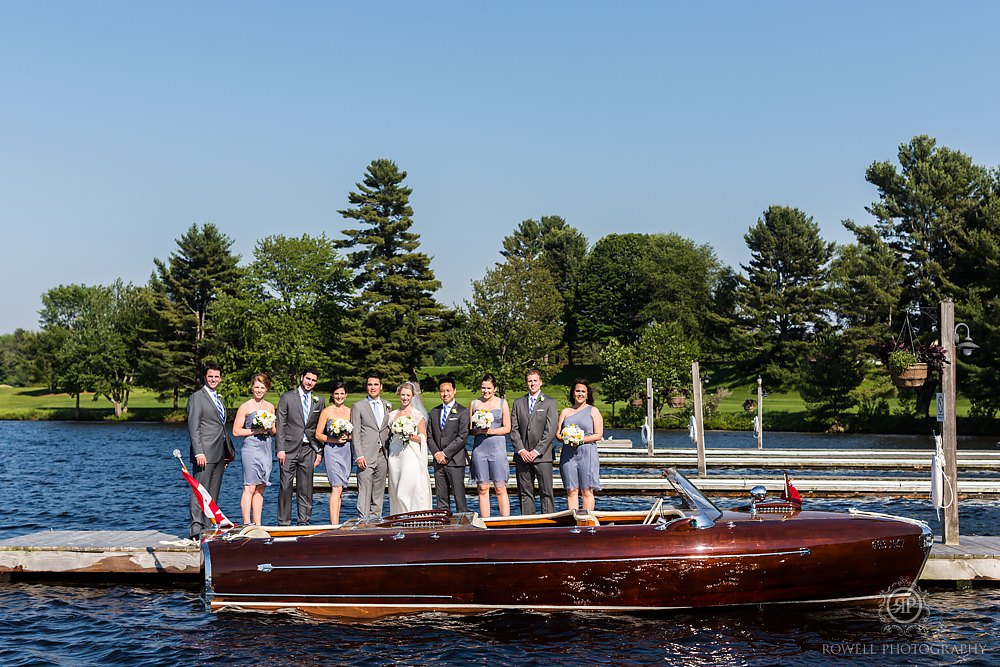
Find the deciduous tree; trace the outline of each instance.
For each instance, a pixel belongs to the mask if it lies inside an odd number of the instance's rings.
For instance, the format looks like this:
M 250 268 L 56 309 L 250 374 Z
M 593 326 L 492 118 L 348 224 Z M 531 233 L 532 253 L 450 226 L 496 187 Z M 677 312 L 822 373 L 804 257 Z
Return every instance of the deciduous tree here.
M 462 315 L 465 321 L 459 333 L 459 358 L 468 368 L 467 382 L 473 386 L 482 374 L 488 372 L 497 377 L 500 393 L 521 388 L 526 370 L 534 366 L 542 370 L 545 377 L 551 377 L 557 368 L 555 361 L 561 342 L 561 327 L 551 314 L 561 312 L 562 300 L 549 271 L 537 260 L 512 257 L 487 272 L 482 280 L 474 281 L 472 299 L 465 301 Z

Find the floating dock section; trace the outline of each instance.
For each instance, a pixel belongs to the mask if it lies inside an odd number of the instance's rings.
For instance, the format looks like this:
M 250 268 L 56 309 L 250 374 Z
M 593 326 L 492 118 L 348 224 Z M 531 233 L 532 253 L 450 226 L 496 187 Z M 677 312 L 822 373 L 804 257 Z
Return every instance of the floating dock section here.
M 193 541 L 153 530 L 141 531 L 101 531 L 53 530 L 0 540 L 0 579 L 9 581 L 50 579 L 72 581 L 156 582 L 187 581 L 197 582 L 201 580 L 202 556 L 200 545 Z

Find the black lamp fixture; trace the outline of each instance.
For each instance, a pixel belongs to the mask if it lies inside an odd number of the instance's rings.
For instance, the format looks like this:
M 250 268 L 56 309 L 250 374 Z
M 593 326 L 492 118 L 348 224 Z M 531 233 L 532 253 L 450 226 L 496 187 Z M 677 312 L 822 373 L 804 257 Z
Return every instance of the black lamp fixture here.
M 968 325 L 964 323 L 958 323 L 955 327 L 955 333 L 956 337 L 960 337 L 959 330 L 960 327 L 965 327 L 966 333 L 965 337 L 960 339 L 960 341 L 956 344 L 956 348 L 962 355 L 967 357 L 972 355 L 977 350 L 981 347 L 973 341 Z

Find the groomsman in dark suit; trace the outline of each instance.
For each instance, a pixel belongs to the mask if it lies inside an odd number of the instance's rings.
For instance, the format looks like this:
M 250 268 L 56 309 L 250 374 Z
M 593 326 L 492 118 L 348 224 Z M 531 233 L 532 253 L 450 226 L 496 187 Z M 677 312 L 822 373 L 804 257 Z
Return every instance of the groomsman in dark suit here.
M 465 512 L 467 508 L 465 489 L 465 468 L 468 463 L 466 445 L 470 430 L 470 415 L 468 409 L 455 401 L 455 380 L 451 377 L 442 377 L 439 381 L 439 394 L 443 403 L 429 412 L 428 448 L 434 459 L 433 467 L 434 471 L 436 503 L 438 509 L 450 510 L 449 494 L 454 497 L 456 512 Z
M 281 395 L 276 414 L 276 440 L 277 456 L 280 466 L 280 484 L 278 502 L 278 524 L 284 527 L 291 524 L 292 484 L 294 478 L 298 525 L 308 525 L 311 520 L 313 488 L 313 471 L 322 459 L 322 445 L 314 438 L 319 415 L 324 407 L 324 400 L 313 391 L 318 379 L 317 371 L 307 368 L 301 373 L 299 386 Z
M 209 365 L 206 370 L 203 387 L 190 396 L 187 403 L 187 424 L 191 446 L 190 451 L 191 470 L 196 480 L 204 486 L 215 500 L 219 499 L 224 469 L 232 459 L 234 451 L 226 427 L 226 409 L 216 390 L 221 381 L 221 371 L 217 365 Z M 210 520 L 204 515 L 201 504 L 192 493 L 190 504 L 191 520 L 189 534 L 193 539 L 198 539 L 202 530 L 212 525 Z
M 518 489 L 522 516 L 535 513 L 535 502 L 534 485 L 537 481 L 542 513 L 555 512 L 553 485 L 554 440 L 558 422 L 558 409 L 555 400 L 541 392 L 542 382 L 540 370 L 531 369 L 526 372 L 527 394 L 515 400 L 511 414 L 511 440 L 513 445 Z

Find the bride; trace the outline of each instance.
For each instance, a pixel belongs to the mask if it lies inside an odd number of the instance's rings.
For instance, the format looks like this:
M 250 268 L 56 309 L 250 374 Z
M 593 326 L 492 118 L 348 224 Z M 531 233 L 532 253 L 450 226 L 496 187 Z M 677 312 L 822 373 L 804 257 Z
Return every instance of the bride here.
M 411 511 L 432 509 L 432 501 L 428 463 L 426 411 L 413 383 L 405 382 L 397 389 L 401 407 L 389 414 L 391 437 L 388 454 L 388 471 L 390 514 L 397 514 Z M 416 433 L 409 435 L 399 433 L 405 421 L 394 429 L 393 425 L 403 417 L 409 417 L 416 424 Z

